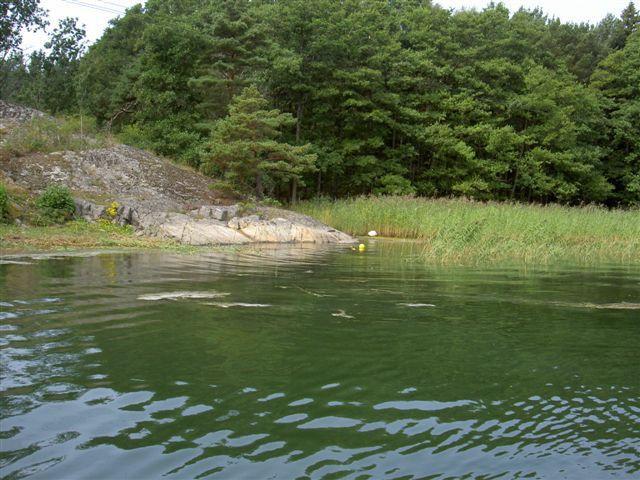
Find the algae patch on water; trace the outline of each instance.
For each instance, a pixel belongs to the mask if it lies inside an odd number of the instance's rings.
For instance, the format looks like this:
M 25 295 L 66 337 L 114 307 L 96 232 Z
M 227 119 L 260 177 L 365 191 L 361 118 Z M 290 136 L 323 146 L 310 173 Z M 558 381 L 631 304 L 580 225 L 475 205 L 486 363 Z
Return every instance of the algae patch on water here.
M 229 293 L 210 291 L 176 291 L 172 292 L 168 292 L 153 294 L 147 294 L 138 296 L 138 300 L 154 301 L 163 300 L 193 299 L 199 299 L 216 298 L 228 296 Z
M 413 308 L 431 307 L 435 307 L 435 305 L 434 304 L 424 303 L 399 303 L 396 305 L 403 306 Z
M 270 307 L 273 305 L 267 304 L 254 303 L 234 302 L 229 303 L 219 302 L 208 302 L 203 304 L 205 305 L 212 306 L 216 306 L 222 308 L 242 307 L 243 308 L 263 308 Z

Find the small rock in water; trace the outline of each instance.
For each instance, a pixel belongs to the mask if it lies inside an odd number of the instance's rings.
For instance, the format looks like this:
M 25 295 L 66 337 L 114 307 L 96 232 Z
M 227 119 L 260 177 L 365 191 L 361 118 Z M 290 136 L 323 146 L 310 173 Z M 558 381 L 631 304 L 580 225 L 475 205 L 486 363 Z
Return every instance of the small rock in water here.
M 379 234 L 374 230 L 372 230 L 368 232 L 368 236 L 373 237 L 377 236 Z

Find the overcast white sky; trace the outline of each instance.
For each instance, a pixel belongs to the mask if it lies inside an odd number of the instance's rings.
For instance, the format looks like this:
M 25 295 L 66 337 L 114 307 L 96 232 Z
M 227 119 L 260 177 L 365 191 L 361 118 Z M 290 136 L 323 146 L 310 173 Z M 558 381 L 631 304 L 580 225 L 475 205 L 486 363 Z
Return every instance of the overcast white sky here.
M 139 0 L 41 0 L 41 5 L 49 11 L 50 30 L 56 25 L 59 19 L 69 16 L 78 17 L 81 24 L 85 25 L 88 39 L 92 42 L 99 38 L 110 19 L 122 14 L 127 7 L 143 2 Z M 627 4 L 629 0 L 502 0 L 504 4 L 513 12 L 522 6 L 529 8 L 541 7 L 548 15 L 557 17 L 564 21 L 596 23 L 608 13 L 619 14 Z M 448 8 L 483 8 L 491 1 L 487 0 L 435 0 L 441 5 Z M 47 37 L 46 33 L 41 32 L 26 32 L 24 36 L 23 47 L 27 54 L 33 50 L 41 48 Z
M 110 19 L 114 18 L 123 14 L 126 8 L 145 1 L 142 0 L 41 0 L 41 6 L 49 12 L 49 31 L 55 27 L 60 19 L 67 17 L 77 17 L 80 24 L 84 24 L 89 41 L 93 42 L 101 36 Z M 23 36 L 23 49 L 27 54 L 42 47 L 47 38 L 47 34 L 41 31 L 36 32 L 26 32 Z

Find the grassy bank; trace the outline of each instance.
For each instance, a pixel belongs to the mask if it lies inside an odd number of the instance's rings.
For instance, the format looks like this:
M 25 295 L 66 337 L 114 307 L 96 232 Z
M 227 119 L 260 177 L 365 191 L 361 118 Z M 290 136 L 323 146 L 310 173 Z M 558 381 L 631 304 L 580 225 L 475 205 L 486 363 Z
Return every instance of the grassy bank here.
M 193 247 L 181 245 L 175 242 L 153 238 L 136 236 L 131 226 L 123 227 L 107 222 L 101 222 L 91 223 L 83 221 L 73 221 L 62 225 L 46 226 L 23 226 L 0 224 L 0 253 L 5 254 L 42 251 L 58 251 L 93 248 L 133 248 L 182 250 L 186 251 L 195 249 Z
M 601 261 L 640 263 L 640 210 L 624 211 L 612 211 L 596 207 L 563 207 L 555 205 L 543 206 L 502 203 L 483 203 L 464 200 L 439 200 L 393 197 L 360 197 L 337 201 L 320 200 L 300 203 L 296 209 L 336 228 L 355 235 L 364 235 L 371 230 L 376 230 L 380 236 L 419 239 L 423 241 L 422 257 L 426 260 L 450 263 L 471 263 L 509 260 L 532 263 L 544 263 L 563 260 L 583 263 Z
M 77 151 L 94 148 L 101 148 L 112 145 L 114 141 L 110 134 L 99 130 L 94 119 L 84 116 L 82 117 L 62 117 L 58 118 L 46 117 L 36 117 L 22 124 L 15 124 L 9 128 L 0 129 L 0 160 L 9 160 L 13 157 L 26 155 L 32 153 L 47 153 L 63 151 Z

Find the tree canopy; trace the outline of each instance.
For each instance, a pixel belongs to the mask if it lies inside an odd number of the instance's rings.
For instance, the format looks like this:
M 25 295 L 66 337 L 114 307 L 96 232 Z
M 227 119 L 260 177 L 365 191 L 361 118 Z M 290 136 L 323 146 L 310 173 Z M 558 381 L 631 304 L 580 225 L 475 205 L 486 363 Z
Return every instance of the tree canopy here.
M 0 65 L 7 85 L 0 90 L 1 96 L 57 112 L 87 112 L 124 139 L 217 175 L 231 176 L 247 188 L 269 191 L 285 199 L 301 185 L 301 195 L 410 194 L 429 196 L 462 195 L 479 199 L 497 199 L 574 204 L 596 202 L 614 206 L 640 204 L 640 16 L 632 1 L 618 16 L 609 15 L 596 25 L 563 23 L 538 9 L 510 12 L 501 2 L 480 10 L 450 11 L 428 0 L 251 0 L 153 0 L 126 10 L 85 53 L 61 40 L 62 24 L 47 48 L 27 59 L 13 54 Z M 246 123 L 253 114 L 254 133 L 272 122 L 272 134 L 252 139 Z M 275 153 L 266 147 L 273 141 L 288 166 L 271 167 Z M 65 56 L 55 54 L 55 41 L 66 46 Z M 67 23 L 67 38 L 82 43 Z M 252 141 L 261 153 L 247 153 Z M 262 186 L 256 187 L 256 172 L 260 172 Z
M 44 28 L 47 24 L 45 16 L 45 12 L 40 6 L 40 0 L 0 0 L 0 55 L 2 60 L 6 60 L 10 53 L 19 49 L 22 39 L 22 33 L 23 29 L 36 28 Z

